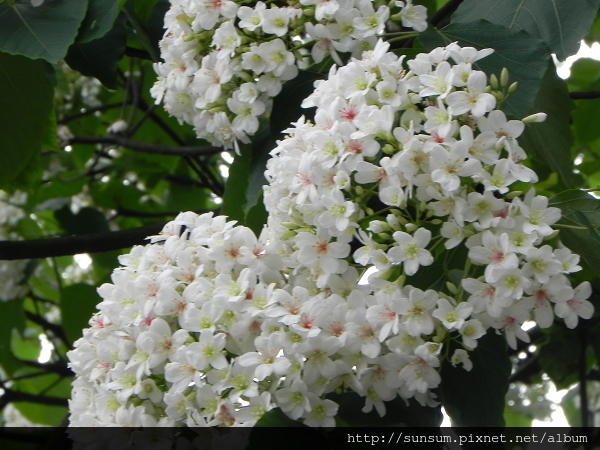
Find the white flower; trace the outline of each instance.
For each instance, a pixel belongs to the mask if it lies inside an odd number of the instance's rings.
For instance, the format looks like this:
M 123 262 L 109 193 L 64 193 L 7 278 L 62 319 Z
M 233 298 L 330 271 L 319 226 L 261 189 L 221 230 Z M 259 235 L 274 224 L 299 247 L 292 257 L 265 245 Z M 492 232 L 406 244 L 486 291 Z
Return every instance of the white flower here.
M 401 6 L 402 8 L 400 15 L 403 26 L 412 28 L 416 31 L 421 32 L 427 30 L 427 23 L 426 19 L 427 11 L 426 7 L 421 5 L 413 5 L 411 0 L 406 0 L 406 4 L 401 1 L 396 1 L 396 6 Z
M 568 328 L 572 329 L 577 326 L 579 318 L 589 319 L 593 315 L 594 309 L 592 303 L 587 300 L 591 295 L 592 291 L 590 282 L 583 282 L 575 288 L 572 298 L 565 302 L 563 301 L 556 303 L 555 308 L 555 312 L 557 316 L 563 318 Z
M 458 349 L 454 351 L 451 359 L 451 363 L 455 368 L 458 364 L 462 364 L 464 369 L 467 371 L 471 371 L 473 364 L 468 355 L 467 351 L 463 349 Z
M 433 264 L 433 258 L 430 252 L 425 249 L 431 238 L 431 232 L 424 228 L 420 228 L 415 231 L 413 236 L 407 233 L 400 231 L 394 232 L 393 237 L 398 246 L 391 248 L 388 252 L 388 256 L 393 262 L 404 263 L 404 270 L 407 275 L 414 275 L 418 270 L 419 266 L 427 266 Z
M 473 310 L 473 306 L 468 303 L 461 303 L 454 307 L 447 299 L 440 298 L 437 303 L 437 309 L 432 314 L 432 316 L 440 320 L 446 328 L 450 330 L 455 329 L 460 329 Z
M 475 117 L 480 117 L 489 112 L 496 106 L 496 99 L 490 94 L 484 92 L 486 84 L 486 77 L 484 73 L 479 71 L 474 71 L 469 76 L 465 91 L 459 91 L 448 94 L 447 101 L 449 112 L 455 116 L 469 112 Z

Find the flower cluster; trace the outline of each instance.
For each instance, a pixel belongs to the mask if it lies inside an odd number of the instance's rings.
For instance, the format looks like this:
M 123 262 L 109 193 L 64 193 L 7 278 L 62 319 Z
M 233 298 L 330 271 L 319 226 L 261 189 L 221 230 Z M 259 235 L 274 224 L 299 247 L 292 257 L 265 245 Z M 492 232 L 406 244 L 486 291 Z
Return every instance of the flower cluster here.
M 543 114 L 511 121 L 497 108 L 508 92 L 503 76 L 501 92 L 487 85 L 487 77 L 472 64 L 492 51 L 449 45 L 406 62 L 388 51 L 388 44 L 380 42 L 344 67 L 333 68 L 303 105 L 316 108 L 313 122 L 300 118 L 273 152 L 266 171 L 265 204 L 269 213 L 267 226 L 259 238 L 248 229 L 211 215 L 181 214 L 145 247 L 135 247 L 99 292 L 104 301 L 69 357 L 76 375 L 71 403 L 71 426 L 126 425 L 250 426 L 272 407 L 310 426 L 334 426 L 338 405 L 327 395 L 333 392 L 355 392 L 365 399 L 363 411 L 386 414 L 385 402 L 399 397 L 434 406 L 442 362 L 473 369 L 469 354 L 489 328 L 504 333 L 510 346 L 529 338 L 520 325 L 533 319 L 542 327 L 550 326 L 556 314 L 571 328 L 593 313 L 588 282 L 572 288 L 566 275 L 578 270 L 579 257 L 561 246 L 552 227 L 560 218 L 560 210 L 549 206 L 546 196 L 509 191 L 514 181 L 536 182 L 536 174 L 523 163 L 526 155 L 517 140 L 527 122 L 543 120 Z
M 160 44 L 163 63 L 157 64 L 156 70 L 159 76 L 151 92 L 158 104 L 162 101 L 166 110 L 181 121 L 193 125 L 198 137 L 228 148 L 234 148 L 238 142 L 248 143 L 259 127 L 260 121 L 270 113 L 273 98 L 281 91 L 283 83 L 296 77 L 299 68 L 322 62 L 329 54 L 337 64 L 342 64 L 340 54 L 353 54 L 358 56 L 365 47 L 372 47 L 391 15 L 401 21 L 404 26 L 423 31 L 426 27 L 424 7 L 401 2 L 392 3 L 392 10 L 383 2 L 368 0 L 290 0 L 286 2 L 257 2 L 252 8 L 244 1 L 174 0 L 165 18 L 166 32 Z
M 25 215 L 23 207 L 27 199 L 26 193 L 18 191 L 10 195 L 3 191 L 0 191 L 0 240 L 19 239 L 18 235 L 12 230 Z M 18 260 L 12 261 L 4 260 L 0 262 L 0 301 L 8 301 L 19 297 L 23 295 L 25 291 L 24 287 L 21 283 L 24 277 L 24 271 L 27 264 L 27 260 Z

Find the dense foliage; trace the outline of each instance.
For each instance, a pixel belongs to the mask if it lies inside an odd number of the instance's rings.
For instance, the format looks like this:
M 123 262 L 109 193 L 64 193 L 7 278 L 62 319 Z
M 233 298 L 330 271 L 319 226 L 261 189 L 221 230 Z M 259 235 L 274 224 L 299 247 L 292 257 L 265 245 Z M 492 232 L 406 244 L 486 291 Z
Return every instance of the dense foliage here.
M 570 424 L 594 423 L 597 409 L 600 326 L 589 306 L 578 314 L 566 301 L 584 292 L 597 311 L 600 272 L 598 61 L 583 58 L 573 65 L 569 79 L 558 78 L 551 54 L 561 60 L 577 52 L 581 40 L 596 42 L 600 20 L 595 20 L 600 2 L 444 0 L 405 2 L 357 1 L 353 19 L 377 16 L 344 42 L 342 13 L 328 21 L 337 1 L 266 2 L 278 15 L 263 33 L 252 28 L 252 9 L 262 10 L 261 2 L 218 2 L 224 4 L 217 17 L 189 20 L 205 2 L 93 0 L 0 1 L 0 316 L 11 318 L 0 326 L 1 403 L 8 425 L 22 420 L 47 425 L 64 424 L 73 378 L 66 357 L 100 302 L 113 295 L 106 283 L 133 285 L 111 275 L 120 262 L 138 271 L 136 252 L 161 262 L 160 238 L 117 260 L 147 236 L 157 236 L 168 220 L 193 231 L 207 212 L 224 215 L 249 228 L 231 228 L 227 239 L 255 242 L 268 218 L 272 235 L 263 238 L 283 245 L 272 252 L 296 271 L 293 291 L 300 298 L 313 286 L 341 296 L 330 287 L 333 278 L 340 286 L 350 264 L 354 283 L 368 266 L 376 266 L 409 303 L 386 305 L 399 316 L 425 298 L 436 322 L 404 322 L 401 327 L 417 341 L 423 335 L 428 344 L 414 353 L 434 370 L 427 375 L 425 388 L 414 384 L 408 405 L 380 386 L 363 413 L 367 392 L 348 381 L 347 390 L 334 388 L 318 399 L 306 396 L 322 417 L 310 417 L 285 406 L 287 394 L 274 394 L 289 417 L 306 423 L 438 425 L 440 401 L 455 423 L 463 425 L 528 425 L 538 412 L 527 407 L 549 379 L 560 389 L 572 389 L 562 402 Z M 486 248 L 508 245 L 492 234 L 512 227 L 472 206 L 482 198 L 495 212 L 506 205 L 525 234 L 538 233 L 510 261 L 526 278 L 499 302 L 484 308 L 493 319 L 511 307 L 513 321 L 486 323 L 505 333 L 466 338 L 462 321 L 476 320 L 465 301 L 482 283 L 496 283 L 507 274 L 498 269 L 466 266 L 467 256 L 476 263 L 484 261 Z M 407 81 L 398 98 L 384 93 L 389 80 L 377 69 L 379 87 L 357 89 L 356 77 L 329 70 L 384 38 L 393 54 L 381 63 L 421 82 Z M 325 138 L 312 129 L 332 119 L 326 112 L 330 104 L 363 96 L 380 106 L 369 118 L 337 131 L 339 140 L 360 139 L 365 160 L 323 152 L 329 148 Z M 423 165 L 410 173 L 398 150 L 407 145 L 416 155 L 427 140 L 446 141 L 455 160 L 470 163 L 439 172 Z M 520 327 L 535 306 L 519 310 L 512 304 L 569 271 L 572 286 L 551 301 L 557 317 L 548 316 L 545 303 L 533 316 L 539 325 L 526 331 Z M 395 348 L 390 338 L 401 333 L 398 325 L 373 318 L 378 310 L 364 289 L 355 307 L 369 312 L 350 327 L 370 326 L 386 350 Z M 236 356 L 253 352 L 240 329 L 237 349 L 220 341 L 213 362 L 193 361 L 220 371 Z M 201 232 L 194 238 L 208 247 L 205 264 L 217 264 L 210 283 L 222 283 L 225 273 L 249 275 L 238 267 L 222 262 Z M 124 384 L 113 385 L 121 397 L 138 396 L 127 415 L 146 399 L 155 400 L 155 389 L 167 391 L 160 373 L 144 382 L 149 390 L 123 393 Z M 263 267 L 259 287 L 278 301 L 292 292 Z M 185 324 L 172 345 L 203 346 L 209 333 Z M 282 422 L 265 394 L 249 402 L 263 412 L 261 424 Z M 145 344 L 149 350 L 158 344 L 169 326 L 162 318 L 148 325 Z M 325 89 L 335 75 L 351 77 L 356 92 L 332 94 Z M 316 237 L 336 240 L 330 259 L 297 248 L 311 248 Z M 337 352 L 345 343 L 321 340 L 321 352 L 341 366 L 348 356 Z M 456 142 L 486 141 L 480 156 L 467 156 Z M 285 373 L 290 361 L 251 375 L 259 381 Z M 464 197 L 464 216 L 439 201 L 455 194 Z M 219 392 L 232 406 L 239 398 L 253 397 L 227 385 Z M 238 379 L 255 366 L 251 355 L 231 367 Z M 319 142 L 306 162 L 288 147 Z M 429 26 L 401 11 L 426 5 Z M 442 81 L 461 64 L 469 66 L 463 83 Z M 333 373 L 328 362 L 308 375 L 310 384 Z M 237 15 L 238 34 L 218 18 L 236 18 L 231 3 L 248 9 Z M 387 357 L 379 366 L 399 372 L 409 362 Z M 424 66 L 423 56 L 437 48 L 455 49 Z M 323 196 L 319 179 L 332 179 L 340 193 Z M 381 171 L 403 169 L 401 182 L 381 181 Z M 216 307 L 195 308 L 195 322 L 205 315 L 217 323 Z M 277 338 L 258 338 L 275 354 L 286 345 Z M 146 373 L 167 363 L 168 351 L 139 370 Z M 304 173 L 307 182 L 294 185 L 285 173 Z M 458 93 L 479 95 L 468 108 Z M 363 343 L 362 354 L 375 358 L 380 352 Z M 229 70 L 221 67 L 230 58 L 245 61 Z M 426 148 L 441 167 L 447 156 Z M 440 189 L 428 190 L 422 177 L 430 176 Z M 192 379 L 166 379 L 183 389 Z M 235 263 L 257 270 L 250 256 Z M 168 307 L 156 307 L 156 316 L 172 316 Z M 306 219 L 321 208 L 337 212 Z M 361 240 L 343 237 L 349 225 Z M 305 273 L 320 265 L 326 277 Z M 546 210 L 545 217 L 533 219 L 528 212 Z M 297 12 L 286 17 L 281 11 L 297 5 Z M 214 84 L 214 70 L 228 77 Z M 444 343 L 443 358 L 432 342 Z M 107 365 L 116 349 L 106 347 Z M 308 98 L 317 82 L 321 93 Z M 460 344 L 476 350 L 462 354 Z

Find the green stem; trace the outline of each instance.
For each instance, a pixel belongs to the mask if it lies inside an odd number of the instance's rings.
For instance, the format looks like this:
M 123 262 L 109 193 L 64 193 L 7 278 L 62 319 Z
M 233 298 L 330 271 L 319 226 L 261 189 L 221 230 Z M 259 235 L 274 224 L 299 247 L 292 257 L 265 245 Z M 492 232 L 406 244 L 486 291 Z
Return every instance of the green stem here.
M 391 210 L 395 208 L 396 207 L 390 206 L 387 207 L 382 209 L 376 212 L 361 219 L 357 222 L 359 225 L 377 217 L 378 217 L 382 214 Z
M 564 224 L 554 224 L 553 227 L 557 228 L 570 229 L 586 231 L 590 229 L 589 228 L 581 226 L 577 226 Z
M 472 264 L 470 260 L 467 258 L 465 265 L 463 269 L 463 274 L 462 278 L 464 279 L 468 277 L 468 274 Z M 458 292 L 456 296 L 456 299 L 458 303 L 462 302 L 462 298 L 464 291 L 463 287 L 461 282 Z
M 396 37 L 391 39 L 387 40 L 388 43 L 403 41 L 415 38 L 419 36 L 419 33 L 415 33 L 409 33 L 403 36 Z

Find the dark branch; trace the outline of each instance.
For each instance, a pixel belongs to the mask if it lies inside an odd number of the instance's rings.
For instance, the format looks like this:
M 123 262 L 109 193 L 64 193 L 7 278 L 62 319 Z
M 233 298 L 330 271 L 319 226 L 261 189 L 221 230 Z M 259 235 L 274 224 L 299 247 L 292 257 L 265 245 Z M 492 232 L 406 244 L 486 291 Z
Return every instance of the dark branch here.
M 165 223 L 158 223 L 136 228 L 116 231 L 56 238 L 16 241 L 0 241 L 0 260 L 10 260 L 44 258 L 49 257 L 72 255 L 83 253 L 98 253 L 132 247 L 133 245 L 144 244 L 147 236 L 156 234 L 164 228 Z
M 153 61 L 153 60 L 149 53 L 145 50 L 138 49 L 131 47 L 126 47 L 125 50 L 125 55 L 129 57 L 143 59 Z
M 65 334 L 63 329 L 60 325 L 54 324 L 39 316 L 28 311 L 25 311 L 25 314 L 28 320 L 42 327 L 44 330 L 52 332 L 53 335 L 57 337 L 68 347 L 71 346 Z
M 439 28 L 440 25 L 444 25 L 449 22 L 449 18 L 456 10 L 463 1 L 464 0 L 449 0 L 446 4 L 432 15 L 429 19 L 429 23 L 434 26 Z
M 57 122 L 60 124 L 64 124 L 74 120 L 76 120 L 89 115 L 99 112 L 107 110 L 118 107 L 121 107 L 122 103 L 114 103 L 98 106 L 99 107 L 88 108 L 81 112 L 73 115 L 65 117 Z
M 596 90 L 595 91 L 579 92 L 571 92 L 570 94 L 570 98 L 574 100 L 579 100 L 583 99 L 587 100 L 596 99 L 600 98 L 600 91 Z
M 152 218 L 173 217 L 177 216 L 181 211 L 154 212 L 150 212 L 136 211 L 125 208 L 118 208 L 116 214 L 118 216 L 130 217 L 141 218 Z M 202 214 L 211 211 L 202 210 L 197 211 L 193 211 L 198 214 Z
M 4 388 L 4 392 L 0 399 L 0 405 L 5 405 L 9 403 L 18 402 L 28 402 L 42 404 L 47 405 L 64 406 L 68 406 L 68 400 L 64 398 L 46 396 L 40 395 L 36 395 L 22 392 L 14 391 L 13 390 Z
M 216 154 L 222 152 L 224 148 L 211 146 L 195 147 L 186 146 L 176 147 L 140 142 L 116 135 L 93 137 L 86 137 L 76 136 L 68 140 L 70 144 L 99 144 L 114 145 L 145 153 L 178 156 L 186 156 L 209 155 Z

